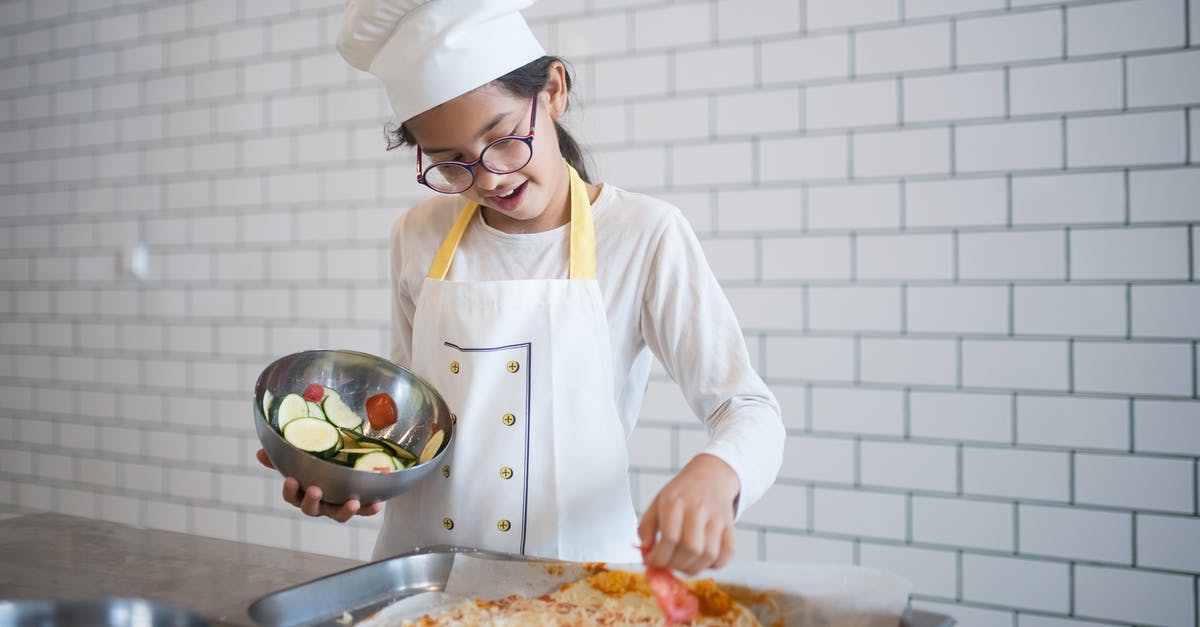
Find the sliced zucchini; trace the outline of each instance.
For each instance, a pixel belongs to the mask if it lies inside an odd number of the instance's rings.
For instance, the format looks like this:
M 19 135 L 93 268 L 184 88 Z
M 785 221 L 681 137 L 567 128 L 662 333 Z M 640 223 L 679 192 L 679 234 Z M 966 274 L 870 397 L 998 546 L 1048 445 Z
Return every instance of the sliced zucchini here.
M 326 419 L 326 416 L 320 404 L 310 401 L 306 401 L 309 416 L 322 419 Z
M 280 402 L 277 411 L 275 422 L 277 428 L 282 432 L 285 426 L 294 420 L 309 416 L 307 402 L 300 394 L 291 393 L 284 396 Z
M 356 470 L 360 470 L 382 472 L 389 472 L 398 468 L 397 463 L 394 457 L 386 452 L 381 450 L 364 454 L 357 458 L 353 465 Z
M 417 456 L 408 450 L 393 442 L 386 440 L 380 440 L 395 456 L 403 462 L 408 462 L 406 464 L 417 461 Z
M 311 417 L 300 417 L 289 421 L 283 429 L 283 438 L 297 448 L 327 458 L 335 456 L 341 448 L 341 438 L 338 430 L 325 420 Z
M 363 419 L 344 403 L 340 396 L 335 392 L 330 396 L 327 391 L 327 395 L 322 404 L 324 415 L 328 421 L 341 428 L 352 430 L 362 430 Z
M 270 411 L 274 398 L 274 396 L 270 390 L 264 390 L 262 401 L 262 409 L 264 418 L 270 423 Z
M 445 432 L 439 430 L 433 434 L 424 447 L 419 458 L 419 463 L 423 464 L 435 457 L 440 450 L 445 437 Z

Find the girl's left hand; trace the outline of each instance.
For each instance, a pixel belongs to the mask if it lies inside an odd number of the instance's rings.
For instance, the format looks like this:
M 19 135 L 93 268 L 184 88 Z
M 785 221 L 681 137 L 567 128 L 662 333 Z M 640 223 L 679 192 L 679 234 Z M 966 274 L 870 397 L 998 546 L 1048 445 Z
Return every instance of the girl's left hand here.
M 740 481 L 731 467 L 715 456 L 700 453 L 690 461 L 655 497 L 644 514 L 637 530 L 643 547 L 652 547 L 645 557 L 645 564 L 671 568 L 692 576 L 707 568 L 718 568 L 727 564 L 734 554 L 734 528 L 735 500 L 740 492 Z

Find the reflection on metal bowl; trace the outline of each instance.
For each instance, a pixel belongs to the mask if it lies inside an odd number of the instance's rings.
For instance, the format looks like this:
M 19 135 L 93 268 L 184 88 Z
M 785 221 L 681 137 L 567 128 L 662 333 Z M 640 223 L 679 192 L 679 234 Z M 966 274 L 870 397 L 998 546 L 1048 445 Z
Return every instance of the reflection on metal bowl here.
M 258 438 L 272 463 L 284 476 L 295 477 L 302 486 L 318 485 L 323 491 L 323 499 L 334 504 L 357 498 L 364 504 L 388 499 L 408 490 L 435 468 L 453 442 L 454 426 L 450 411 L 442 397 L 427 383 L 405 368 L 374 355 L 347 350 L 311 350 L 281 357 L 266 367 L 256 381 L 253 411 Z M 277 399 L 288 392 L 301 393 L 311 382 L 335 389 L 348 406 L 360 412 L 366 399 L 380 393 L 390 394 L 397 408 L 397 423 L 376 430 L 364 423 L 364 434 L 393 442 L 410 451 L 420 454 L 436 433 L 443 432 L 440 452 L 431 459 L 404 469 L 383 473 L 358 470 L 322 459 L 293 447 L 269 424 L 262 405 L 263 394 L 269 390 Z
M 210 627 L 209 620 L 188 610 L 141 599 L 117 598 L 101 598 L 92 600 L 70 601 L 47 599 L 35 599 L 0 601 L 0 627 Z

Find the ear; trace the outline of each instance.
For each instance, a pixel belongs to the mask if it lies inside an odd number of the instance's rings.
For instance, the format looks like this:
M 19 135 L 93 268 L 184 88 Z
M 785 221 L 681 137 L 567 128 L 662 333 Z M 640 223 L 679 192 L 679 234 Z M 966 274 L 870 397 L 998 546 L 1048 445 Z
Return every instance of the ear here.
M 557 119 L 565 113 L 567 108 L 569 92 L 565 67 L 561 61 L 554 61 L 549 65 L 547 81 L 542 93 L 548 97 L 547 109 L 553 119 Z

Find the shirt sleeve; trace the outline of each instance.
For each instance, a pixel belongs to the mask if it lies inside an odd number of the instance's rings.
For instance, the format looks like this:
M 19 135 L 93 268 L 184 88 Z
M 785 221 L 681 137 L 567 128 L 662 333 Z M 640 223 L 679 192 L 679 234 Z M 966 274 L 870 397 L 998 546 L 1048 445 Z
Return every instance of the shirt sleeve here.
M 670 213 L 653 252 L 643 300 L 642 333 L 647 344 L 680 387 L 693 412 L 704 421 L 710 440 L 702 451 L 722 459 L 736 472 L 740 482 L 736 516 L 760 499 L 775 480 L 782 462 L 785 433 L 777 400 L 752 367 L 743 334 L 727 299 L 709 266 L 698 240 L 679 210 Z
M 390 236 L 390 267 L 391 295 L 390 360 L 406 368 L 411 367 L 412 355 L 412 334 L 415 303 L 405 276 L 404 250 L 402 250 L 402 237 L 404 230 L 404 223 L 408 213 L 403 213 L 393 223 Z

